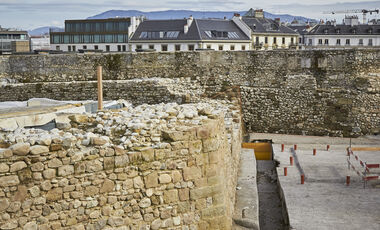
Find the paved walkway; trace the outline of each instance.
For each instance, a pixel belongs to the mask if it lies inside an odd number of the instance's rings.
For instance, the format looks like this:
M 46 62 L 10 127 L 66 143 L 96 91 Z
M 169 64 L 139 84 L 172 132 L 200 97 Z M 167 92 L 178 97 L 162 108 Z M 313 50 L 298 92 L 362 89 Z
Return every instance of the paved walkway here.
M 286 203 L 289 219 L 291 229 L 320 230 L 340 229 L 345 230 L 376 230 L 380 229 L 380 188 L 376 188 L 376 184 L 371 184 L 364 190 L 361 178 L 353 171 L 348 169 L 346 152 L 346 148 L 349 143 L 349 139 L 344 138 L 312 137 L 262 134 L 252 134 L 250 139 L 273 139 L 275 159 L 280 163 L 277 170 L 281 187 L 282 187 Z M 293 144 L 297 144 L 297 149 L 296 154 L 300 165 L 305 173 L 305 184 L 301 184 L 300 170 L 295 165 L 290 167 L 289 157 L 292 155 L 290 150 Z M 373 138 L 352 139 L 355 146 L 367 146 L 380 145 L 379 139 Z M 380 163 L 380 152 L 374 153 L 358 152 L 360 158 L 366 159 L 372 163 Z M 349 187 L 345 183 L 347 175 L 351 176 L 351 183 Z M 281 143 L 286 143 L 284 152 L 281 152 Z M 284 176 L 284 167 L 288 167 L 288 176 Z M 313 148 L 317 148 L 317 154 L 313 157 Z M 327 143 L 331 146 L 329 151 L 325 151 Z

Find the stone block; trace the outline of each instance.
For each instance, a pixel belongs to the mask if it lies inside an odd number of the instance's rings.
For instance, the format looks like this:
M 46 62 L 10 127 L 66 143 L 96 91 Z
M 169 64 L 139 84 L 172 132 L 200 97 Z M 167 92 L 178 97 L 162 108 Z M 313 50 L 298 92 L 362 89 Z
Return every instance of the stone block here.
M 45 179 L 51 179 L 55 177 L 56 177 L 56 170 L 54 169 L 48 169 L 43 171 L 43 175 Z
M 212 207 L 203 209 L 201 212 L 202 218 L 210 218 L 220 216 L 224 216 L 225 214 L 226 207 L 222 205 L 220 206 Z
M 0 148 L 0 158 L 8 158 L 14 155 L 13 154 L 13 153 L 11 149 L 1 149 L 1 145 Z
M 140 176 L 133 178 L 134 186 L 134 188 L 144 188 L 144 182 L 142 180 Z
M 200 140 L 196 140 L 198 141 L 193 141 L 189 142 L 189 153 L 192 154 L 197 154 L 201 153 L 202 149 L 202 141 Z
M 67 176 L 73 174 L 74 174 L 74 166 L 72 165 L 65 165 L 58 168 L 58 176 Z
M 122 217 L 112 216 L 114 217 L 110 217 L 107 222 L 111 227 L 115 227 L 120 226 L 124 224 L 124 221 Z
M 108 141 L 105 137 L 91 137 L 91 143 L 94 145 L 100 145 L 98 146 L 103 145 L 104 145 L 109 142 Z
M 37 230 L 38 228 L 38 226 L 36 222 L 34 221 L 30 222 L 29 222 L 24 225 L 23 230 Z
M 94 159 L 96 160 L 87 161 L 86 164 L 86 172 L 90 172 L 89 173 L 101 171 L 103 168 L 103 163 L 98 159 Z
M 149 162 L 154 160 L 154 149 L 150 147 L 146 148 L 139 150 L 141 151 L 142 159 L 145 161 Z
M 100 189 L 100 193 L 105 193 L 113 191 L 113 190 L 115 186 L 115 185 L 114 181 L 107 179 L 105 179 Z
M 40 190 L 38 186 L 34 186 L 28 189 L 30 194 L 31 194 L 32 197 L 38 197 L 40 194 Z
M 152 221 L 151 225 L 151 229 L 153 230 L 157 230 L 160 229 L 162 222 L 162 220 L 158 218 L 159 219 L 154 219 L 156 220 Z
M 99 192 L 99 188 L 95 186 L 89 186 L 87 187 L 86 188 L 84 194 L 86 196 L 93 196 L 98 194 Z
M 182 188 L 184 189 L 179 189 L 178 191 L 179 199 L 180 201 L 184 201 L 189 200 L 189 188 Z
M 115 159 L 115 167 L 123 167 L 127 166 L 129 162 L 129 158 L 127 154 L 123 154 L 125 155 L 116 156 Z
M 18 223 L 17 219 L 11 219 L 0 226 L 0 229 L 4 230 L 8 230 L 15 229 L 18 227 Z
M 87 115 L 83 114 L 74 114 L 76 115 L 72 115 L 68 117 L 70 120 L 76 123 L 83 124 L 83 123 L 87 123 L 89 118 L 88 117 Z
M 176 170 L 174 170 L 173 172 L 172 170 L 172 175 L 173 183 L 176 183 L 182 181 L 182 175 L 180 171 Z
M 173 203 L 177 202 L 179 199 L 178 194 L 178 190 L 174 189 L 170 190 L 166 190 L 164 191 L 164 195 L 163 197 L 164 201 L 166 204 Z
M 224 192 L 222 186 L 218 185 L 214 185 L 216 186 L 210 186 L 193 189 L 190 190 L 190 198 L 193 200 L 197 200 L 201 198 L 205 198 L 210 197 L 216 194 Z
M 6 210 L 9 206 L 10 205 L 10 201 L 6 198 L 0 198 L 0 212 L 2 212 Z
M 49 152 L 49 148 L 47 146 L 39 145 L 33 145 L 35 146 L 31 146 L 30 149 L 30 153 L 34 155 L 36 155 Z
M 18 176 L 14 175 L 10 175 L 12 176 L 4 176 L 0 177 L 0 186 L 3 187 L 14 186 L 19 184 L 20 182 Z
M 115 158 L 113 157 L 104 157 L 104 161 L 103 159 L 104 165 L 104 169 L 107 170 L 114 169 L 115 167 Z M 118 162 L 119 164 L 119 161 Z
M 31 165 L 31 170 L 34 172 L 39 172 L 44 170 L 44 164 L 42 162 L 38 162 Z
M 0 163 L 0 173 L 4 173 L 9 171 L 9 166 L 5 163 Z
M 158 177 L 157 172 L 154 172 L 144 177 L 145 184 L 146 188 L 150 188 L 157 187 L 158 185 Z
M 162 136 L 164 139 L 165 140 L 172 142 L 187 140 L 192 139 L 195 133 L 188 131 L 175 131 L 169 130 L 167 131 L 162 131 Z
M 205 152 L 209 152 L 218 150 L 220 143 L 218 139 L 216 138 L 211 138 L 207 139 L 204 139 L 203 142 L 203 151 Z
M 218 151 L 213 151 L 208 153 L 209 157 L 209 163 L 212 164 L 218 163 L 220 161 L 222 152 Z
M 62 150 L 63 149 L 63 145 L 61 144 L 51 144 L 50 147 L 50 151 L 55 151 Z
M 159 160 L 157 161 L 161 160 L 166 159 L 168 154 L 171 151 L 167 149 L 155 149 L 155 160 Z
M 166 174 L 162 174 L 159 176 L 159 180 L 160 184 L 164 184 L 172 182 L 171 181 L 171 179 L 170 175 Z
M 86 170 L 86 163 L 84 162 L 76 162 L 74 166 L 75 174 L 81 174 L 85 172 Z
M 56 158 L 51 159 L 53 160 L 48 161 L 48 167 L 51 168 L 57 168 L 63 165 L 61 160 L 60 160 Z
M 141 152 L 128 152 L 128 155 L 130 162 L 135 163 L 137 163 L 141 161 L 142 160 L 142 156 Z
M 29 153 L 30 149 L 30 144 L 28 143 L 18 143 L 16 144 L 11 146 L 10 148 L 12 151 L 14 155 L 23 156 L 27 155 Z
M 190 167 L 185 167 L 183 170 L 183 177 L 185 181 L 188 181 L 197 179 L 201 178 L 202 174 L 201 168 L 194 166 Z
M 47 201 L 49 202 L 53 201 L 57 201 L 62 199 L 63 192 L 62 188 L 58 187 L 60 188 L 55 188 L 48 191 L 45 196 Z
M 144 198 L 139 202 L 139 206 L 142 208 L 146 208 L 151 206 L 151 200 L 148 198 Z
M 189 147 L 189 142 L 187 141 L 177 141 L 179 142 L 174 142 L 170 143 L 172 147 L 172 151 L 173 150 L 176 151 L 174 150 L 188 149 Z

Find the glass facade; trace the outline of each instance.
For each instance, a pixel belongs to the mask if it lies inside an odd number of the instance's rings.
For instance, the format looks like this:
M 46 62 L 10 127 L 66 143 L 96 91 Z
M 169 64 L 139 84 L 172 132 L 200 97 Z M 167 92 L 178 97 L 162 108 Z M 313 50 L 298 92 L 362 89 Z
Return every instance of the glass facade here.
M 82 35 L 74 34 L 66 35 L 68 34 L 51 34 L 51 43 L 54 44 L 72 44 L 93 43 L 127 43 L 128 41 L 128 34 L 86 34 Z
M 65 23 L 65 32 L 123 32 L 127 31 L 129 26 L 130 26 L 130 22 L 128 21 L 120 21 L 102 22 L 88 21 L 74 22 L 70 22 L 70 21 Z
M 65 32 L 51 32 L 51 44 L 78 44 L 101 43 L 128 43 L 128 28 L 130 25 L 130 19 L 117 20 L 113 19 L 113 20 L 106 19 L 104 20 L 91 20 L 69 21 L 65 21 Z

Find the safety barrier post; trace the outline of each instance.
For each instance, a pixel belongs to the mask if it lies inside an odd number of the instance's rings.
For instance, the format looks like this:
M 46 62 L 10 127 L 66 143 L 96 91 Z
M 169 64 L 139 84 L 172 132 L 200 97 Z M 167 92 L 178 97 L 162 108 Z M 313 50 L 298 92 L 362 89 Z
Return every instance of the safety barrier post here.
M 313 149 L 313 154 L 315 157 L 316 153 L 316 149 Z
M 281 144 L 281 152 L 284 152 L 284 144 Z
M 290 156 L 290 165 L 293 165 L 293 158 L 294 157 Z
M 284 167 L 284 176 L 287 176 L 287 167 Z

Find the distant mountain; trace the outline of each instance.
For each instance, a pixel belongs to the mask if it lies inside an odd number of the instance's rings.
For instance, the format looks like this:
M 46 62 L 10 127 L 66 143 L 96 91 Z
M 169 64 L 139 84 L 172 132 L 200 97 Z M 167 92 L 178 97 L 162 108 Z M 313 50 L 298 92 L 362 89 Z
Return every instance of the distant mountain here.
M 34 30 L 29 30 L 29 35 L 33 36 L 37 36 L 47 34 L 49 34 L 49 29 L 59 30 L 63 30 L 63 28 L 56 27 L 50 26 L 50 27 L 48 26 L 44 26 L 46 27 L 41 27 L 33 29 Z
M 155 11 L 150 12 L 146 12 L 134 10 L 110 10 L 94 16 L 87 18 L 90 19 L 101 19 L 121 17 L 141 16 L 145 16 L 149 19 L 179 19 L 187 17 L 191 15 L 195 18 L 225 18 L 223 17 L 232 18 L 235 12 L 243 15 L 247 12 L 245 11 L 240 12 L 232 11 L 201 11 L 179 10 Z M 273 19 L 278 18 L 285 22 L 290 22 L 296 19 L 296 20 L 305 22 L 310 21 L 316 21 L 313 19 L 299 16 L 295 16 L 287 14 L 273 14 L 266 12 L 264 12 L 265 17 Z

